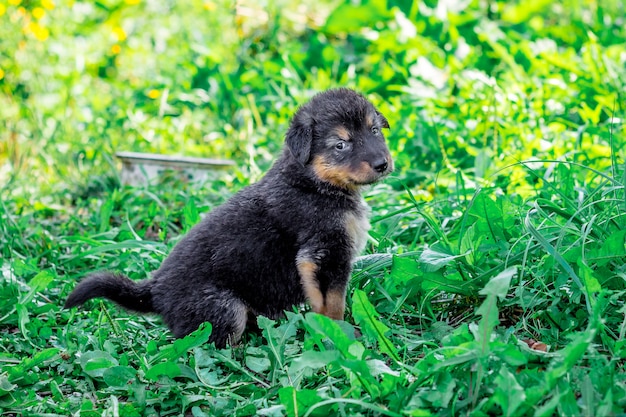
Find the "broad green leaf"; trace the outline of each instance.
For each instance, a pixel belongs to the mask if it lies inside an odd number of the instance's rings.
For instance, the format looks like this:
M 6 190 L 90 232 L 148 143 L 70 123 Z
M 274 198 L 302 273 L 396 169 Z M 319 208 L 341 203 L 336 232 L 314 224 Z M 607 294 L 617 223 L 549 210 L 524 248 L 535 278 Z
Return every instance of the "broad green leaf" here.
M 188 231 L 200 221 L 199 213 L 195 203 L 194 199 L 190 199 L 185 206 L 183 210 L 183 226 L 185 231 Z
M 36 276 L 32 278 L 28 284 L 30 288 L 29 292 L 20 299 L 21 304 L 25 305 L 29 302 L 34 298 L 35 294 L 45 289 L 52 283 L 56 276 L 51 272 L 47 270 L 43 271 L 39 272 Z
M 25 358 L 17 365 L 13 367 L 8 367 L 6 368 L 9 374 L 10 381 L 14 381 L 16 378 L 20 378 L 24 376 L 26 372 L 35 367 L 47 361 L 57 357 L 60 349 L 56 348 L 50 348 L 42 350 L 36 353 L 30 358 Z
M 386 11 L 384 5 L 378 1 L 374 0 L 369 2 L 363 2 L 359 5 L 355 5 L 349 2 L 344 3 L 338 6 L 329 16 L 324 27 L 324 31 L 334 34 L 341 33 L 349 33 L 356 32 L 365 27 L 370 27 L 380 20 L 382 15 Z
M 377 359 L 366 360 L 367 365 L 372 376 L 377 376 L 383 374 L 395 376 L 399 376 L 400 373 L 391 369 L 386 363 L 381 360 Z
M 534 414 L 535 417 L 551 417 L 555 415 L 555 411 L 561 399 L 559 394 L 555 393 L 550 399 L 543 404 L 537 407 Z
M 109 368 L 114 367 L 119 365 L 118 361 L 105 351 L 96 350 L 83 353 L 80 358 L 79 362 L 84 372 L 94 378 L 102 377 L 105 371 Z
M 435 415 L 429 411 L 425 409 L 412 409 L 410 410 L 403 410 L 403 415 L 406 415 L 412 417 L 431 417 Z
M 128 366 L 113 366 L 106 369 L 105 370 L 102 375 L 104 381 L 108 386 L 115 387 L 124 387 L 128 385 L 136 380 L 137 371 L 133 368 Z
M 493 394 L 495 402 L 501 407 L 504 416 L 514 416 L 517 409 L 523 404 L 526 399 L 526 394 L 523 387 L 518 382 L 513 374 L 504 367 L 500 367 L 500 371 L 495 379 L 495 390 Z
M 307 389 L 298 390 L 290 386 L 281 388 L 278 392 L 280 401 L 285 407 L 287 416 L 292 417 L 301 416 L 305 415 L 310 408 L 316 404 L 321 402 L 324 399 L 318 395 L 316 391 Z M 307 415 L 314 416 L 325 417 L 333 414 L 332 412 L 336 407 L 336 405 L 329 404 L 321 407 L 318 407 Z
M 11 383 L 7 374 L 8 373 L 3 373 L 1 374 L 0 375 L 0 397 L 1 397 L 9 393 L 14 390 L 18 386 L 16 385 Z
M 207 343 L 212 331 L 211 323 L 205 322 L 196 330 L 183 338 L 175 340 L 174 342 L 161 348 L 158 354 L 151 359 L 151 363 L 154 363 L 164 359 L 170 360 L 174 360 L 180 357 L 193 348 Z
M 346 359 L 340 361 L 338 364 L 346 371 L 350 384 L 353 388 L 365 390 L 371 397 L 378 398 L 381 396 L 382 388 L 380 384 L 380 377 L 379 370 L 372 366 L 365 360 Z
M 561 378 L 575 366 L 578 361 L 582 358 L 592 342 L 597 330 L 590 327 L 586 331 L 576 334 L 567 345 L 565 348 L 558 352 L 558 356 L 552 360 L 545 374 L 547 385 L 548 387 L 552 386 Z
M 103 233 L 110 228 L 110 218 L 115 205 L 115 201 L 114 197 L 109 199 L 105 200 L 100 209 L 100 222 L 99 233 Z
M 30 321 L 29 316 L 28 310 L 23 304 L 19 303 L 15 305 L 15 306 L 18 317 L 18 326 L 22 335 L 26 338 L 29 338 L 28 333 L 26 326 Z
M 463 253 L 466 261 L 470 265 L 475 265 L 479 264 L 482 253 L 480 246 L 485 238 L 485 234 L 477 233 L 476 228 L 476 222 L 465 229 L 460 245 L 460 252 Z
M 580 259 L 578 261 L 579 270 L 579 274 L 582 281 L 588 297 L 592 297 L 596 294 L 602 290 L 602 288 L 599 281 L 595 275 L 593 270 Z
M 442 373 L 436 376 L 436 380 L 434 386 L 429 390 L 424 393 L 423 398 L 438 408 L 448 408 L 451 400 L 454 396 L 455 389 L 457 385 L 456 379 L 449 373 Z
M 350 358 L 354 356 L 350 351 L 350 347 L 352 343 L 359 343 L 358 341 L 354 341 L 349 338 L 342 329 L 337 322 L 323 315 L 314 313 L 307 313 L 305 316 L 305 323 L 310 330 L 331 340 L 337 349 L 345 356 Z
M 518 346 L 508 343 L 498 343 L 494 350 L 498 357 L 502 359 L 505 363 L 512 367 L 518 367 L 524 365 L 528 363 L 528 359 L 526 355 L 520 350 Z
M 465 254 L 457 255 L 451 255 L 451 254 L 435 250 L 427 247 L 421 254 L 419 260 L 423 265 L 424 270 L 427 272 L 432 272 L 436 271 L 452 262 L 457 259 L 465 256 Z
M 436 370 L 465 363 L 474 361 L 480 357 L 480 351 L 476 346 L 476 342 L 468 342 L 454 349 L 444 349 L 445 359 L 437 361 L 437 363 L 432 368 Z
M 475 313 L 481 316 L 478 326 L 470 325 L 470 329 L 476 338 L 482 345 L 483 355 L 488 349 L 489 343 L 491 339 L 493 330 L 499 322 L 498 315 L 497 298 L 503 299 L 506 295 L 510 286 L 511 279 L 517 272 L 517 267 L 512 267 L 503 271 L 491 279 L 479 293 L 487 296 Z
M 51 380 L 49 385 L 52 396 L 55 400 L 60 401 L 64 398 L 64 394 L 58 384 L 55 380 Z
M 626 230 L 621 230 L 610 234 L 596 253 L 598 258 L 596 261 L 599 266 L 604 266 L 614 258 L 626 256 Z
M 558 385 L 556 389 L 560 396 L 560 400 L 558 405 L 559 415 L 566 416 L 578 416 L 582 415 L 582 411 L 580 406 L 579 406 L 577 397 L 579 394 L 579 392 L 574 393 L 572 386 L 568 381 L 562 379 L 556 384 Z
M 573 282 L 577 285 L 581 291 L 583 288 L 583 284 L 571 266 L 546 238 L 543 236 L 531 222 L 531 216 L 541 211 L 535 203 L 535 208 L 528 211 L 524 221 L 524 225 L 528 231 L 541 245 L 561 266 L 571 278 Z M 592 314 L 591 302 L 587 297 L 585 298 L 587 309 L 589 314 Z
M 284 353 L 286 341 L 294 337 L 297 331 L 297 324 L 302 320 L 301 315 L 297 315 L 292 313 L 287 313 L 288 320 L 285 322 L 281 322 L 279 326 L 276 326 L 276 321 L 275 321 L 263 316 L 258 316 L 257 321 L 258 325 L 267 341 L 267 345 L 273 354 L 276 361 L 280 364 L 284 363 Z
M 384 280 L 385 287 L 391 296 L 399 296 L 408 292 L 418 290 L 417 277 L 421 272 L 418 262 L 413 258 L 405 257 L 393 256 L 390 274 L 388 278 Z
M 128 403 L 124 403 L 120 405 L 119 410 L 119 414 L 120 416 L 129 417 L 141 417 L 144 415 L 141 411 L 141 409 L 136 408 L 136 406 L 132 404 Z
M 515 219 L 509 211 L 511 208 L 506 197 L 497 197 L 495 201 L 488 193 L 480 192 L 474 198 L 468 214 L 474 221 L 471 225 L 466 228 L 467 232 L 463 235 L 463 239 L 461 243 L 461 252 L 465 253 L 470 248 L 478 249 L 483 242 L 489 244 L 495 244 L 497 240 L 504 240 L 506 229 L 514 224 Z M 471 231 L 472 237 L 465 236 Z
M 437 291 L 443 291 L 468 296 L 474 295 L 479 288 L 476 288 L 476 284 L 470 281 L 464 281 L 463 276 L 457 272 L 448 273 L 443 270 L 431 272 L 423 272 L 419 275 L 417 275 L 415 281 L 421 285 L 421 289 L 426 292 Z
M 603 397 L 599 405 L 595 408 L 595 412 L 599 415 L 611 415 L 614 402 L 613 397 L 613 390 L 609 389 Z
M 179 365 L 172 362 L 168 361 L 166 362 L 158 363 L 150 368 L 146 373 L 146 378 L 156 382 L 161 376 L 166 376 L 170 378 L 174 378 L 182 375 L 182 371 Z
M 178 363 L 167 361 L 155 365 L 148 369 L 146 373 L 146 378 L 157 382 L 159 378 L 164 376 L 170 378 L 175 378 L 180 377 L 189 379 L 193 381 L 197 381 L 197 376 L 193 369 L 188 366 L 181 363 Z
M 507 295 L 512 277 L 517 273 L 518 268 L 516 267 L 511 267 L 501 272 L 497 275 L 489 280 L 489 281 L 482 290 L 479 291 L 479 294 L 489 296 L 493 296 L 503 300 Z
M 306 350 L 292 361 L 289 367 L 289 374 L 296 375 L 300 372 L 307 369 L 315 370 L 326 366 L 331 363 L 338 361 L 341 357 L 340 352 L 336 350 L 320 351 Z
M 397 361 L 399 360 L 397 349 L 385 335 L 390 329 L 383 323 L 378 320 L 378 314 L 364 292 L 361 290 L 355 290 L 352 296 L 352 314 L 356 323 L 360 325 L 364 336 L 376 341 L 381 351 Z
M 503 3 L 503 8 L 501 17 L 504 21 L 509 22 L 515 25 L 521 24 L 534 17 L 544 16 L 542 12 L 551 4 L 551 0 L 533 0 L 531 1 L 524 1 L 512 3 Z
M 271 362 L 267 355 L 267 351 L 263 349 L 251 346 L 246 349 L 245 363 L 248 368 L 253 371 L 257 373 L 263 373 L 267 371 L 271 366 Z
M 573 334 L 568 344 L 562 349 L 552 354 L 552 360 L 544 374 L 544 383 L 539 385 L 534 386 L 526 391 L 529 403 L 534 403 L 538 401 L 554 389 L 559 380 L 569 373 L 572 369 L 581 359 L 595 338 L 599 324 L 598 318 L 593 318 L 585 331 Z
M 492 296 L 497 297 L 502 301 L 508 292 L 511 285 L 511 278 L 517 274 L 517 267 L 513 266 L 501 272 L 497 275 L 489 280 L 489 281 L 482 290 L 479 291 L 479 294 L 488 296 Z

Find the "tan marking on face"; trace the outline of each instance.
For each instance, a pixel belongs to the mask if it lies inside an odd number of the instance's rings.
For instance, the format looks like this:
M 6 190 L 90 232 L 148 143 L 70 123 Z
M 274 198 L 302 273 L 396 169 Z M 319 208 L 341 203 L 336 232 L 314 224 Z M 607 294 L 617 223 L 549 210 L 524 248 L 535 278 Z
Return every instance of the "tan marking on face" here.
M 356 190 L 359 185 L 370 184 L 375 182 L 380 179 L 382 175 L 374 171 L 370 165 L 364 161 L 361 162 L 356 170 L 352 169 L 348 166 L 336 165 L 328 161 L 323 156 L 319 155 L 314 157 L 311 165 L 313 170 L 318 178 L 323 181 L 330 183 L 340 188 L 351 190 Z
M 354 190 L 358 187 L 352 180 L 352 173 L 349 167 L 334 165 L 325 160 L 323 156 L 318 155 L 313 158 L 312 164 L 312 168 L 316 176 L 321 180 L 341 188 Z
M 374 182 L 379 179 L 380 175 L 374 171 L 370 165 L 366 162 L 362 161 L 359 165 L 357 170 L 356 170 L 351 173 L 351 180 L 359 184 L 368 184 Z
M 307 259 L 297 259 L 296 264 L 304 294 L 310 304 L 313 311 L 317 313 L 322 313 L 324 305 L 324 298 L 319 288 L 319 284 L 316 278 L 318 267 L 315 263 Z
M 374 125 L 375 119 L 371 113 L 367 113 L 365 117 L 365 121 L 368 128 L 372 128 Z
M 351 139 L 349 130 L 346 127 L 342 126 L 337 126 L 332 131 L 334 135 L 345 141 L 350 141 Z
M 339 320 L 343 320 L 345 311 L 345 289 L 332 289 L 327 291 L 325 298 L 325 302 L 323 314 L 332 319 Z

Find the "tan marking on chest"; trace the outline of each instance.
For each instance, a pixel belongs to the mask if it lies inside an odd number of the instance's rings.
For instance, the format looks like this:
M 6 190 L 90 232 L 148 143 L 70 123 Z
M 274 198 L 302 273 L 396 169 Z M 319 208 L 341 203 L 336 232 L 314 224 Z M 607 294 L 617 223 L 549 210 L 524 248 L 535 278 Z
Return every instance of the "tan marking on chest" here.
M 355 258 L 364 250 L 369 235 L 370 225 L 369 219 L 370 209 L 368 205 L 362 200 L 358 209 L 354 211 L 347 212 L 345 216 L 345 230 L 352 244 L 352 257 Z

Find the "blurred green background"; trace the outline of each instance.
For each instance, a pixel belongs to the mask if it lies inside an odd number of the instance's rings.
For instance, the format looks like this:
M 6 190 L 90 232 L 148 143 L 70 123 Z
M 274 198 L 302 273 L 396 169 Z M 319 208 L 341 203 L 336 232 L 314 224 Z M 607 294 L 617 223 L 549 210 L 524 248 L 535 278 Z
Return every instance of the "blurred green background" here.
M 277 153 L 293 110 L 315 92 L 334 86 L 350 86 L 369 96 L 392 123 L 388 137 L 397 162 L 396 176 L 426 200 L 433 197 L 435 179 L 442 192 L 454 187 L 459 172 L 475 183 L 494 185 L 526 197 L 537 179 L 520 166 L 499 170 L 523 159 L 565 159 L 606 168 L 612 148 L 615 157 L 623 158 L 623 106 L 625 47 L 624 4 L 620 1 L 419 1 L 375 0 L 358 2 L 326 1 L 123 1 L 77 2 L 11 0 L 0 3 L 0 184 L 4 195 L 44 195 L 84 183 L 91 177 L 113 177 L 118 167 L 111 155 L 117 151 L 140 151 L 182 155 L 232 158 L 238 161 L 240 181 L 256 180 Z

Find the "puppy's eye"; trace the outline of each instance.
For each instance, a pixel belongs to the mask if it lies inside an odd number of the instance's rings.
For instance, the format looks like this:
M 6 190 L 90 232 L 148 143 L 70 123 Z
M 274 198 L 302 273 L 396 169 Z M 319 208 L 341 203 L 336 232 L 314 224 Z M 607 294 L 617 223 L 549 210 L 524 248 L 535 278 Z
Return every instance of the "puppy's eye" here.
M 376 135 L 379 134 L 380 131 L 378 127 L 372 127 L 371 130 L 372 133 Z
M 349 149 L 349 143 L 345 141 L 339 141 L 341 142 L 337 142 L 335 146 L 335 149 L 341 151 Z

